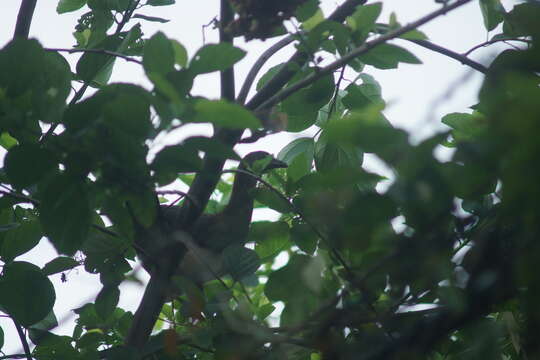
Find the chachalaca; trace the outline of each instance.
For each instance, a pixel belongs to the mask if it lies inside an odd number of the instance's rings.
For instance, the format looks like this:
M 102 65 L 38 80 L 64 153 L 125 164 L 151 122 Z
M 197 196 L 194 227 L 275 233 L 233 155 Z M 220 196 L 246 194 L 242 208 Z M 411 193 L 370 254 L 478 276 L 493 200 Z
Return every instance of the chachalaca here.
M 225 248 L 231 245 L 245 245 L 253 210 L 254 200 L 251 193 L 257 183 L 256 177 L 242 171 L 249 172 L 255 175 L 259 175 L 272 169 L 287 167 L 286 163 L 272 158 L 269 154 L 263 151 L 251 152 L 244 157 L 239 167 L 240 172 L 236 173 L 229 202 L 221 212 L 214 214 L 202 214 L 190 227 L 183 229 L 177 227 L 180 207 L 176 206 L 160 206 L 161 215 L 168 225 L 166 226 L 173 232 L 172 236 L 178 235 L 176 238 L 185 244 L 187 251 L 178 268 L 177 274 L 182 276 L 197 284 L 201 284 L 225 273 L 223 268 L 221 255 Z M 260 174 L 255 174 L 253 169 L 256 161 L 261 161 Z M 144 264 L 144 256 L 142 256 L 144 268 L 152 274 L 151 266 Z M 153 263 L 158 264 L 160 259 L 151 259 Z

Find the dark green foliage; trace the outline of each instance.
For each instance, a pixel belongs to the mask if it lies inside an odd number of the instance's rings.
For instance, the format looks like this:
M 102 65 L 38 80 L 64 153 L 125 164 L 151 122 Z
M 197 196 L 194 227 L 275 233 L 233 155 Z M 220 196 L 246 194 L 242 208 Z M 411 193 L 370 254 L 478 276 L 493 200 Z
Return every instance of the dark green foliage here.
M 326 20 L 317 1 L 231 1 L 230 18 L 219 24 L 222 40 L 235 35 L 264 39 L 284 31 L 283 20 L 295 18 L 303 32 L 293 34 L 298 53 L 258 78 L 255 99 L 265 106 L 280 128 L 295 136 L 278 154 L 279 163 L 261 152 L 240 162 L 235 187 L 221 169 L 225 160 L 241 160 L 234 146 L 249 128 L 253 139 L 272 131 L 253 104 L 194 96 L 191 91 L 199 76 L 219 71 L 226 77 L 247 52 L 225 41 L 200 47 L 190 59 L 184 46 L 161 32 L 142 35 L 145 22 L 162 23 L 166 20 L 149 15 L 150 7 L 175 4 L 175 0 L 59 0 L 58 14 L 85 8 L 75 28 L 76 49 L 84 50 L 72 73 L 65 57 L 44 48 L 37 40 L 18 37 L 0 49 L 0 145 L 6 150 L 0 171 L 0 310 L 24 330 L 20 340 L 34 343 L 31 355 L 37 359 L 393 359 L 534 359 L 540 357 L 540 315 L 539 246 L 540 119 L 540 6 L 532 0 L 504 9 L 499 0 L 479 1 L 486 31 L 501 31 L 491 37 L 490 44 L 510 39 L 519 45 L 497 53 L 488 68 L 473 109 L 455 109 L 440 120 L 448 130 L 417 141 L 405 130 L 393 127 L 384 114 L 386 103 L 380 83 L 368 73 L 371 66 L 384 70 L 422 62 L 412 53 L 391 40 L 424 40 L 428 37 L 415 28 L 402 31 L 394 13 L 386 24 L 380 16 L 385 2 L 346 1 Z M 101 284 L 92 301 L 77 309 L 74 333 L 63 337 L 52 332 L 61 322 L 53 312 L 56 296 L 49 276 L 79 268 L 98 277 Z M 153 278 L 137 315 L 118 308 L 123 281 L 136 281 L 130 273 L 136 256 L 142 257 Z M 138 62 L 153 86 L 150 90 L 130 83 L 108 83 L 119 55 Z M 157 136 L 189 123 L 212 124 L 213 137 L 189 136 L 180 143 L 155 149 Z M 199 259 L 211 276 L 170 276 L 188 249 L 195 258 L 211 250 L 222 257 Z M 50 241 L 59 255 L 41 262 L 42 268 L 21 259 L 42 241 Z M 192 188 L 172 207 L 158 187 L 175 183 L 177 179 Z M 254 203 L 256 209 L 272 209 L 276 220 L 250 222 Z M 388 180 L 363 162 L 374 156 L 388 169 Z M 360 46 L 367 50 L 346 63 L 321 64 L 345 56 Z M 163 302 L 173 284 L 183 290 L 171 304 Z M 454 151 L 443 160 L 437 155 L 443 145 Z M 152 317 L 147 330 L 141 332 L 140 322 L 146 316 Z M 290 94 L 286 92 L 306 79 L 314 80 Z M 459 2 L 443 2 L 441 15 Z M 379 44 L 372 41 L 382 34 L 392 39 Z M 0 327 L 0 348 L 9 341 Z M 164 293 L 152 293 L 157 282 Z

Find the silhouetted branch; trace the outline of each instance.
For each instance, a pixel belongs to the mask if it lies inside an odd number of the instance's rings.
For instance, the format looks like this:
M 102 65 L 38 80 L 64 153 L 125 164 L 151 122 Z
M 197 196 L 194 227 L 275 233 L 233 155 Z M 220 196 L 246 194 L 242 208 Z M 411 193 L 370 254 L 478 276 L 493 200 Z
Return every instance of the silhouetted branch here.
M 106 55 L 121 58 L 129 62 L 133 62 L 142 65 L 142 61 L 136 59 L 120 53 L 104 49 L 76 49 L 56 48 L 45 48 L 44 51 L 57 52 L 80 53 L 78 52 L 87 53 L 93 53 Z
M 20 37 L 21 38 L 28 38 L 30 26 L 32 21 L 37 0 L 22 0 L 20 8 L 18 13 L 16 25 L 14 33 L 14 38 Z
M 470 59 L 465 55 L 460 54 L 448 49 L 441 46 L 435 44 L 426 40 L 408 40 L 418 45 L 433 51 L 444 55 L 454 59 L 460 62 L 465 65 L 467 65 L 476 70 L 485 74 L 487 72 L 487 68 L 483 65 L 475 61 Z

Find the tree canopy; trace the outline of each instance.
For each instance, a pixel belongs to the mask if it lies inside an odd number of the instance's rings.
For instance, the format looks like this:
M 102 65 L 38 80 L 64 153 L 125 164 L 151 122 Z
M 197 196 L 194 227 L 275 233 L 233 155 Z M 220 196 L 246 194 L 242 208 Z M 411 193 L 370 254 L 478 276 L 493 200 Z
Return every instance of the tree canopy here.
M 540 84 L 540 3 L 530 0 L 505 9 L 499 0 L 446 0 L 435 10 L 404 26 L 395 14 L 386 22 L 380 16 L 384 1 L 346 0 L 324 15 L 317 0 L 221 0 L 215 24 L 221 41 L 202 46 L 191 58 L 182 44 L 161 31 L 146 37 L 143 25 L 169 21 L 144 14 L 148 7 L 172 5 L 176 0 L 58 0 L 58 14 L 87 9 L 75 25 L 73 49 L 50 49 L 28 36 L 37 0 L 22 0 L 12 41 L 0 49 L 0 145 L 7 151 L 0 172 L 0 311 L 14 321 L 22 351 L 0 358 L 51 359 L 455 359 L 532 359 L 540 357 L 540 345 L 536 337 L 540 328 L 540 281 L 536 267 L 540 254 L 540 166 Z M 392 125 L 385 116 L 381 87 L 369 69 L 396 69 L 400 63 L 423 65 L 416 55 L 392 41 L 402 39 L 451 58 L 484 75 L 475 105 L 441 117 L 447 128 L 415 144 L 409 133 Z M 281 214 L 276 221 L 252 221 L 246 240 L 220 249 L 226 274 L 200 285 L 174 274 L 190 247 L 178 240 L 178 231 L 189 237 L 190 226 L 208 214 L 220 214 L 231 196 L 232 187 L 226 171 L 253 178 L 259 185 L 249 192 L 257 208 L 269 208 Z M 432 42 L 417 28 L 470 2 L 478 3 L 489 39 L 477 47 L 506 43 L 486 66 L 471 59 L 468 52 L 461 54 Z M 76 268 L 98 275 L 102 286 L 94 300 L 75 310 L 75 330 L 70 336 L 53 333 L 59 321 L 52 309 L 57 299 L 50 277 Z M 275 156 L 288 166 L 263 173 L 271 159 L 241 165 L 240 170 L 223 170 L 226 160 L 241 160 L 234 146 L 257 141 L 280 131 L 297 136 Z M 133 262 L 142 251 L 155 265 L 136 313 L 118 308 L 119 285 L 130 280 Z M 213 136 L 192 136 L 149 157 L 149 144 L 157 138 L 192 122 L 212 125 Z M 247 53 L 233 44 L 236 38 L 271 42 L 236 89 L 235 66 Z M 109 82 L 117 60 L 131 61 L 142 67 L 152 87 Z M 221 98 L 215 99 L 192 95 L 193 84 L 201 75 L 219 72 Z M 50 241 L 59 255 L 43 267 L 19 259 L 42 241 Z M 365 154 L 374 154 L 394 174 L 384 189 L 376 185 L 387 179 L 363 164 Z M 260 75 L 264 63 L 286 45 L 296 49 L 288 60 Z M 172 281 L 183 291 L 171 302 L 164 294 Z M 174 182 L 188 186 L 188 192 L 162 190 Z M 435 152 L 445 146 L 452 154 L 441 161 Z M 65 58 L 75 53 L 81 55 L 73 69 Z M 344 82 L 345 70 L 355 78 Z M 5 339 L 0 327 L 0 350 Z M 147 239 L 141 250 L 139 238 Z M 317 129 L 314 136 L 304 130 Z

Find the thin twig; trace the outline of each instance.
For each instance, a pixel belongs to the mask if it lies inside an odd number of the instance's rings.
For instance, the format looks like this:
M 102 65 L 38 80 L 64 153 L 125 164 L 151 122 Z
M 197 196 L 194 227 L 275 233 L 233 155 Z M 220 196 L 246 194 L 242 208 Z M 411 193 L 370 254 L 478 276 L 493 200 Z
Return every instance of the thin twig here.
M 487 41 L 481 43 L 473 47 L 461 55 L 465 56 L 465 57 L 469 55 L 474 51 L 482 47 L 484 47 L 498 42 L 515 41 L 523 42 L 529 44 L 532 42 L 529 40 L 517 38 L 502 38 L 500 39 L 494 39 Z
M 37 0 L 22 0 L 20 8 L 18 13 L 16 25 L 14 33 L 14 38 L 20 37 L 26 39 L 28 38 L 30 26 L 32 21 L 35 8 Z
M 372 49 L 384 43 L 418 27 L 450 11 L 471 1 L 472 0 L 459 0 L 451 4 L 439 9 L 409 24 L 387 33 L 354 49 L 339 59 L 328 65 L 319 69 L 310 75 L 274 95 L 255 108 L 269 108 L 275 105 L 281 101 L 287 98 L 299 90 L 310 85 L 319 79 L 331 73 L 335 70 L 345 65 L 353 59 L 368 52 Z
M 454 59 L 460 62 L 465 65 L 467 65 L 476 70 L 485 74 L 487 72 L 487 68 L 483 65 L 467 57 L 467 55 L 457 53 L 453 51 L 438 45 L 426 40 L 411 40 L 407 40 L 418 45 L 433 51 L 444 55 Z
M 0 194 L 13 198 L 17 200 L 22 200 L 23 202 L 30 203 L 35 206 L 39 206 L 39 201 L 27 196 L 13 192 L 9 191 L 0 190 Z
M 21 342 L 26 356 L 27 360 L 31 360 L 33 359 L 31 353 L 29 345 L 23 330 L 21 326 L 16 320 L 16 319 L 12 317 L 12 320 L 16 329 Z
M 142 66 L 143 62 L 139 60 L 120 53 L 104 49 L 78 49 L 56 48 L 46 48 L 43 50 L 53 52 L 57 52 L 80 53 L 78 52 L 87 53 L 93 53 L 100 54 L 117 57 L 125 60 L 129 62 L 137 63 Z

